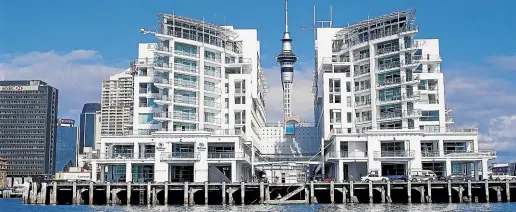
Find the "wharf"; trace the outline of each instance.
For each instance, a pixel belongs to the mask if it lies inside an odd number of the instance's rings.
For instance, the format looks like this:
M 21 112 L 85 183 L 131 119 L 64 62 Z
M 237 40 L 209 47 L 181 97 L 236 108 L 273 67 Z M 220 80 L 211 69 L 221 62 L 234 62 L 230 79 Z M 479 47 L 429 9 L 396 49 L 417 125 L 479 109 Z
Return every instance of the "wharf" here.
M 316 182 L 287 184 L 281 183 L 215 183 L 211 182 L 199 183 L 186 182 L 180 183 L 117 183 L 70 182 L 30 183 L 25 184 L 22 196 L 24 204 L 61 205 L 69 204 L 104 205 L 164 205 L 181 204 L 185 205 L 204 204 L 306 204 L 326 203 L 328 204 L 359 203 L 459 203 L 474 202 L 478 203 L 493 202 L 509 202 L 516 200 L 516 192 L 512 192 L 516 187 L 516 181 L 461 181 L 389 182 L 347 182 L 343 183 L 331 182 Z

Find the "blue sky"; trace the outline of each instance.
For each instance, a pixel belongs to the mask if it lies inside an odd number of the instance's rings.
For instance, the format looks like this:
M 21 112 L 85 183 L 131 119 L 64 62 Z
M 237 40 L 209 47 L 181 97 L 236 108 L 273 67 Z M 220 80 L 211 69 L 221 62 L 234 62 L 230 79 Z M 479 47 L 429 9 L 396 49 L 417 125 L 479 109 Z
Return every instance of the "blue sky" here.
M 127 67 L 130 60 L 136 59 L 138 42 L 155 42 L 155 37 L 139 34 L 139 28 L 150 28 L 157 25 L 156 12 L 175 12 L 179 15 L 205 20 L 212 23 L 232 25 L 238 28 L 257 28 L 261 43 L 262 65 L 266 71 L 272 90 L 279 89 L 279 73 L 274 57 L 281 50 L 280 40 L 283 29 L 283 0 L 270 0 L 250 1 L 224 0 L 218 1 L 208 0 L 194 1 L 172 0 L 140 1 L 116 0 L 102 1 L 98 0 L 82 1 L 59 0 L 33 1 L 26 0 L 8 1 L 0 1 L 0 69 L 0 79 L 39 78 L 47 81 L 60 89 L 60 116 L 75 118 L 85 102 L 98 102 L 100 98 L 100 82 L 110 75 Z M 334 27 L 345 26 L 361 20 L 399 10 L 415 8 L 419 29 L 418 38 L 439 38 L 441 44 L 442 70 L 445 74 L 447 104 L 455 109 L 456 124 L 475 124 L 481 126 L 481 137 L 485 146 L 508 152 L 515 152 L 516 129 L 516 82 L 516 32 L 514 12 L 516 1 L 505 0 L 495 1 L 450 0 L 446 1 L 425 1 L 403 0 L 393 1 L 291 0 L 289 6 L 290 30 L 294 39 L 293 48 L 300 59 L 296 67 L 295 86 L 307 92 L 311 75 L 313 60 L 313 33 L 309 30 L 301 30 L 300 27 L 311 26 L 313 5 L 317 6 L 318 19 L 329 19 L 329 5 L 333 5 Z M 306 120 L 311 120 L 311 99 L 300 98 L 293 109 Z M 273 106 L 269 108 L 269 114 L 278 114 L 277 98 L 269 92 L 268 99 Z M 506 159 L 513 159 L 508 153 L 502 153 Z M 307 94 L 297 93 L 302 96 Z

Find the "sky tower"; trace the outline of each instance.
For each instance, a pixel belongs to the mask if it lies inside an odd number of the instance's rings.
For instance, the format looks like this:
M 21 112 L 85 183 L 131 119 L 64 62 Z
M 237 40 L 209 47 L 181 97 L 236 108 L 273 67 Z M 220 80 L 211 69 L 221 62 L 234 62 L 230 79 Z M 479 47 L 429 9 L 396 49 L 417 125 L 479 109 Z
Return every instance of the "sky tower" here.
M 292 95 L 291 95 L 293 79 L 294 71 L 294 65 L 298 58 L 293 52 L 291 42 L 292 44 L 292 39 L 290 38 L 290 34 L 288 28 L 288 0 L 285 0 L 285 30 L 284 35 L 282 41 L 282 50 L 280 54 L 276 58 L 281 67 L 281 76 L 283 91 L 284 118 L 284 121 L 287 121 L 288 118 L 292 116 L 291 106 L 292 102 L 291 99 Z

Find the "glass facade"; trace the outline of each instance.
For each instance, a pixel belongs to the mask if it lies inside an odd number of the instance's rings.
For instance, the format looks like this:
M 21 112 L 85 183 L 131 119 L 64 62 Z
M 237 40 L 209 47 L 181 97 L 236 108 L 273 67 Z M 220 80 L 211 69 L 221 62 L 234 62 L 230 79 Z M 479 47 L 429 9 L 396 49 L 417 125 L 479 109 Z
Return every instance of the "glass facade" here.
M 81 112 L 80 116 L 79 137 L 79 153 L 84 153 L 84 147 L 90 147 L 94 148 L 95 140 L 96 117 L 96 111 L 100 111 L 101 107 L 99 103 L 88 103 L 83 106 L 82 114 Z
M 76 165 L 76 157 L 77 135 L 77 127 L 73 125 L 74 120 L 71 120 L 73 124 L 60 124 L 61 118 L 58 122 L 57 131 L 56 154 L 56 171 L 63 171 L 65 166 L 71 161 L 74 166 Z

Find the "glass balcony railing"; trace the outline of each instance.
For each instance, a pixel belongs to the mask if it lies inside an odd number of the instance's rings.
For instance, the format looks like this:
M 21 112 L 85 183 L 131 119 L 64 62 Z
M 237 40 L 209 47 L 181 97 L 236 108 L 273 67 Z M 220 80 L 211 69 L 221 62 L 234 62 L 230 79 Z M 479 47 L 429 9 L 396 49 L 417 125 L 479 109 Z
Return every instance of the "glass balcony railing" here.
M 212 101 L 204 101 L 204 105 L 208 107 L 219 108 L 220 108 L 220 104 L 216 102 Z
M 199 54 L 198 53 L 190 52 L 183 51 L 179 50 L 175 50 L 174 53 L 177 55 L 186 56 L 190 57 L 199 58 Z
M 220 88 L 214 86 L 208 85 L 205 84 L 204 88 L 205 90 L 210 92 L 219 93 L 221 92 Z
M 394 45 L 392 46 L 380 48 L 376 51 L 377 55 L 389 54 L 389 53 L 396 52 L 400 50 L 400 46 L 398 45 Z
M 368 68 L 366 69 L 360 69 L 354 72 L 354 76 L 356 77 L 370 74 L 370 69 Z
M 371 88 L 370 85 L 365 85 L 367 86 L 355 86 L 355 92 L 369 90 Z
M 402 79 L 400 78 L 393 78 L 384 80 L 380 81 L 380 79 L 377 84 L 377 87 L 389 86 L 394 85 L 401 85 L 402 81 Z
M 218 158 L 222 159 L 224 158 L 229 159 L 240 158 L 244 158 L 244 155 L 246 155 L 242 152 L 208 152 L 208 158 Z
M 413 158 L 415 153 L 415 151 L 413 150 L 393 150 L 391 151 L 375 151 L 374 153 L 374 157 L 377 158 Z
M 370 57 L 369 53 L 365 53 L 367 54 L 361 54 L 355 55 L 354 60 L 356 61 L 365 60 L 363 59 L 368 59 Z
M 200 155 L 199 153 L 191 152 L 165 152 L 161 153 L 161 160 L 165 161 L 180 160 L 198 160 L 200 159 Z
M 195 89 L 198 89 L 198 85 L 197 82 L 188 81 L 182 80 L 176 80 L 178 79 L 174 80 L 174 85 L 180 87 Z
M 205 56 L 205 60 L 206 60 L 219 63 L 221 62 L 221 57 L 219 56 L 220 57 Z
M 193 121 L 198 121 L 197 115 L 194 113 L 186 113 L 174 112 L 173 114 L 173 118 L 176 119 L 180 120 Z
M 219 78 L 221 77 L 221 75 L 220 71 L 216 71 L 206 70 L 204 71 L 205 75 L 206 75 Z
M 367 106 L 371 105 L 371 101 L 369 100 L 367 101 L 363 101 L 355 102 L 355 107 Z
M 168 69 L 172 68 L 170 64 L 165 62 L 156 62 L 155 61 L 154 66 L 156 69 L 164 68 Z
M 395 68 L 399 68 L 400 66 L 400 62 L 398 61 L 393 61 L 395 62 L 383 63 L 378 65 L 378 71 L 381 71 L 390 69 Z
M 195 66 L 190 66 L 182 64 L 176 64 L 178 63 L 174 64 L 174 70 L 193 73 L 198 73 L 199 67 Z
M 197 103 L 197 98 L 195 97 L 176 96 L 174 96 L 174 102 L 177 103 L 187 104 L 196 105 Z
M 205 118 L 205 122 L 216 124 L 220 124 L 220 120 L 218 118 L 209 116 L 206 116 Z
M 170 48 L 166 46 L 162 46 L 158 45 L 159 46 L 156 46 L 155 50 L 157 51 L 168 52 L 172 52 L 171 48 Z
M 172 113 L 168 112 L 157 112 L 153 114 L 154 119 L 155 118 L 166 119 L 171 119 L 172 117 Z

